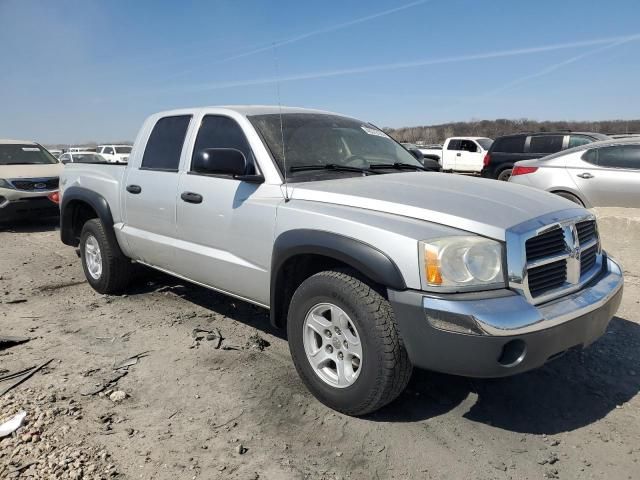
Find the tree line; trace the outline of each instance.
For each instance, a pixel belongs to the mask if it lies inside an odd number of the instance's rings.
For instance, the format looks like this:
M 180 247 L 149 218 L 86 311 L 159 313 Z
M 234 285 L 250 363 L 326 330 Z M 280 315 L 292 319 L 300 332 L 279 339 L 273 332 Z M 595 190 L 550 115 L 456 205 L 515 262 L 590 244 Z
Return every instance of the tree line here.
M 523 132 L 579 131 L 613 134 L 640 133 L 640 120 L 573 121 L 537 121 L 524 118 L 517 119 L 475 120 L 463 122 L 454 122 L 436 125 L 395 128 L 384 128 L 383 130 L 399 142 L 422 143 L 428 144 L 443 143 L 446 138 L 457 136 L 473 136 L 495 138 L 502 135 Z

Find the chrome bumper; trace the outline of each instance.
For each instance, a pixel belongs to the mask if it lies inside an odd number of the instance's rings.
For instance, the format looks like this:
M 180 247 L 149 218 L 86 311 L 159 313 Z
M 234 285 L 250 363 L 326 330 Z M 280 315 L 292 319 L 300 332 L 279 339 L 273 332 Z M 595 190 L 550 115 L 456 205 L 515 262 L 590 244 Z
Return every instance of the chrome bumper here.
M 579 291 L 548 303 L 535 306 L 531 304 L 522 296 L 516 294 L 499 298 L 460 301 L 440 298 L 423 297 L 423 305 L 425 309 L 443 311 L 474 319 L 479 330 L 488 335 L 497 336 L 506 336 L 521 335 L 551 328 L 591 312 L 601 307 L 614 297 L 623 286 L 623 275 L 620 266 L 610 258 L 606 257 L 602 272 L 589 284 Z

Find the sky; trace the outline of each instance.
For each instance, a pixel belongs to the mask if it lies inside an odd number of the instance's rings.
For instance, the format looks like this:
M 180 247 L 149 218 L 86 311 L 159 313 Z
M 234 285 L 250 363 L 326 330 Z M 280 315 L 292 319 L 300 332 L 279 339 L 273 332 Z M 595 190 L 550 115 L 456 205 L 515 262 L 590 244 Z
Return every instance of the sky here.
M 135 0 L 0 0 L 0 138 L 20 138 L 46 143 L 73 143 L 133 140 L 144 118 L 157 111 L 194 106 L 240 104 L 278 104 L 322 109 L 342 113 L 387 128 L 479 119 L 524 118 L 542 120 L 640 119 L 640 3 L 636 0 L 610 0 L 606 3 L 581 0 L 413 0 L 324 0 L 319 2 L 279 0 Z

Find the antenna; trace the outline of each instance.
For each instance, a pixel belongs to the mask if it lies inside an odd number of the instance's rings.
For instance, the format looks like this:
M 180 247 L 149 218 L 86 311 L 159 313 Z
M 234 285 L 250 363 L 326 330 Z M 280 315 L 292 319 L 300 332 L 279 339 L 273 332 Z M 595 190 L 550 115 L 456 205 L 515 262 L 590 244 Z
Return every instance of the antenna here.
M 280 91 L 279 69 L 276 45 L 274 41 L 273 46 L 274 59 L 276 75 L 276 84 L 277 98 L 279 110 L 279 118 L 281 134 L 282 151 L 283 167 L 284 176 L 285 202 L 290 201 L 287 180 L 286 154 L 284 137 L 282 109 Z

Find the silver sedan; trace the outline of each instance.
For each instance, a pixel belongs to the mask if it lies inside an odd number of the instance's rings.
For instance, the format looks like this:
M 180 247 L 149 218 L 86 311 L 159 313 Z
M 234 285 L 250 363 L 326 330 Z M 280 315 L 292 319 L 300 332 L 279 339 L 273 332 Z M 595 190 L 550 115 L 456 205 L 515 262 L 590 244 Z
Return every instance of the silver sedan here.
M 559 195 L 588 208 L 595 207 L 631 207 L 640 208 L 640 140 L 632 138 L 602 141 L 583 145 L 538 159 L 516 162 L 511 177 L 510 182 L 542 189 Z

